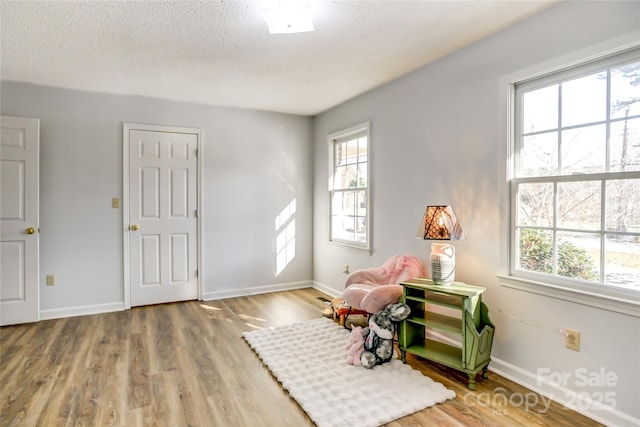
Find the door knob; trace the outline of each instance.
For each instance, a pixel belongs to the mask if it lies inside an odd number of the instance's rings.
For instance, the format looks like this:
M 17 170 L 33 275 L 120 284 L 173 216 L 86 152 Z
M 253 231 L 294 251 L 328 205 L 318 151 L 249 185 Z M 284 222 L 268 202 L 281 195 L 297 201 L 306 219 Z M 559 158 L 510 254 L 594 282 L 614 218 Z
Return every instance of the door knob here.
M 136 224 L 134 224 L 130 226 L 130 230 L 135 231 L 137 231 L 139 228 L 140 227 Z
M 30 234 L 35 234 L 36 231 L 34 227 L 29 227 L 25 230 L 27 234 L 32 235 Z

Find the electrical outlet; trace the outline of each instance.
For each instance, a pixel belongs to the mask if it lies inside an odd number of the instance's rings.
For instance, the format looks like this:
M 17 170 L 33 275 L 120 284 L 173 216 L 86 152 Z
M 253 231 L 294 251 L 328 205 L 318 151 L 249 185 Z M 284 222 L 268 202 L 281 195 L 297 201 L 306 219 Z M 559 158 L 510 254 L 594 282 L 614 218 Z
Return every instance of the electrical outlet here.
M 565 343 L 566 347 L 573 350 L 578 351 L 580 350 L 580 332 L 574 330 L 568 329 L 566 329 L 566 339 Z
M 116 209 L 120 208 L 120 199 L 116 197 L 117 198 L 112 198 L 112 208 Z
M 49 286 L 54 286 L 56 283 L 56 279 L 54 274 L 50 274 L 46 276 L 46 285 Z

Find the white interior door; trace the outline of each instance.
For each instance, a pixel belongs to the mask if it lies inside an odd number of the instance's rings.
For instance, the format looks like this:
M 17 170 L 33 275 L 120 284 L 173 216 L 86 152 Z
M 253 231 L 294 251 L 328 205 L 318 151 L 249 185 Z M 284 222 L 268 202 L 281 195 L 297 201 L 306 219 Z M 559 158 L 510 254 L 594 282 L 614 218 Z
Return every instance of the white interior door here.
M 199 133 L 168 131 L 154 125 L 153 129 L 128 128 L 129 188 L 129 204 L 128 208 L 129 224 L 128 237 L 130 260 L 130 305 L 135 306 L 198 299 L 197 261 L 198 257 L 197 184 L 197 154 Z
M 7 325 L 39 321 L 38 247 L 39 241 L 38 231 L 39 171 L 39 120 L 35 119 L 1 116 L 0 121 L 0 304 L 0 325 Z

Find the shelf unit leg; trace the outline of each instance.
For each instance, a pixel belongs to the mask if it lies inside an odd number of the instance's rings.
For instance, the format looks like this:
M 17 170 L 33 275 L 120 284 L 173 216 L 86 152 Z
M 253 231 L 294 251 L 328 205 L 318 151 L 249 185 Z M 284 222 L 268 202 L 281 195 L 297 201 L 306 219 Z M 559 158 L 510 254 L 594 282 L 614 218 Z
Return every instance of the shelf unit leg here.
M 476 374 L 472 374 L 470 373 L 468 374 L 469 378 L 468 388 L 471 390 L 476 390 Z
M 482 376 L 484 379 L 488 379 L 488 367 L 484 367 L 482 371 Z
M 403 363 L 406 363 L 406 351 L 402 350 L 401 351 L 401 359 Z

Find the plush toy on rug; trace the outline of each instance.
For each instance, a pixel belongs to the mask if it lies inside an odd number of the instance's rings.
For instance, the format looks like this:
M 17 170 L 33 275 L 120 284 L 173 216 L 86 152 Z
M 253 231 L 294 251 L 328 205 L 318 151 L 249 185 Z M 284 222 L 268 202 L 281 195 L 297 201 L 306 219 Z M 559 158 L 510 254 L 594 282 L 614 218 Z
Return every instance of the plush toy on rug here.
M 361 365 L 361 355 L 364 351 L 364 339 L 363 328 L 359 326 L 353 326 L 351 332 L 348 343 L 345 348 L 347 349 L 347 363 L 351 365 L 357 366 Z
M 393 340 L 395 333 L 397 323 L 407 318 L 410 314 L 410 310 L 409 306 L 403 303 L 389 304 L 382 310 L 372 316 L 369 321 L 369 327 L 365 328 L 364 332 L 366 336 L 364 344 L 364 351 L 360 357 L 361 364 L 366 368 L 370 369 L 377 365 L 390 361 L 393 354 Z

